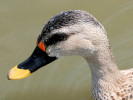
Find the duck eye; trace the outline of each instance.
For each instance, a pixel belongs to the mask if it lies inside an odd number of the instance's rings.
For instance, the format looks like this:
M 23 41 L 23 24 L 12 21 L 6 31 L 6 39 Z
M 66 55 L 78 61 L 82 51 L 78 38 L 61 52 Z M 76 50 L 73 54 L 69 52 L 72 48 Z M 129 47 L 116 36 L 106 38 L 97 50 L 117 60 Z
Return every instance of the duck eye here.
M 45 52 L 46 50 L 44 43 L 41 41 L 38 45 L 38 46 L 41 50 Z
M 63 41 L 67 39 L 68 35 L 61 33 L 63 34 L 56 34 L 52 35 L 48 40 L 47 38 L 46 44 L 49 45 L 53 45 L 61 41 Z

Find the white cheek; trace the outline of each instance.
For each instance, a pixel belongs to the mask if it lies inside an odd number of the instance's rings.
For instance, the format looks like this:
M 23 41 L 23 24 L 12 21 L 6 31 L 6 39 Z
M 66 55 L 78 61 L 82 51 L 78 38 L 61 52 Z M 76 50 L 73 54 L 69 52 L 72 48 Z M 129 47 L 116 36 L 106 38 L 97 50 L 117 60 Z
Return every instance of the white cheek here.
M 46 53 L 49 54 L 47 55 L 52 57 L 55 56 L 52 52 L 52 48 L 50 46 L 46 49 Z
M 46 51 L 46 53 L 49 55 L 47 56 L 60 58 L 63 56 L 60 55 L 60 51 L 55 49 L 55 47 L 53 46 L 49 46 Z

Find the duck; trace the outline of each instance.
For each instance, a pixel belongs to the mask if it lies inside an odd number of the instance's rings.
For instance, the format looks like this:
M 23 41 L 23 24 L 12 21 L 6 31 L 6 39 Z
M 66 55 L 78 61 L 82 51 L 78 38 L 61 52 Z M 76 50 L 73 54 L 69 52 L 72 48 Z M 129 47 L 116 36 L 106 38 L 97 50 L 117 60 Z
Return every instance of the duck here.
M 40 34 L 37 39 L 36 47 L 31 55 L 28 59 L 12 68 L 8 73 L 8 79 L 11 80 L 23 79 L 30 75 L 37 70 L 46 65 L 56 60 L 66 56 L 82 56 L 86 61 L 91 71 L 91 75 L 92 79 L 91 84 L 91 90 L 92 96 L 94 100 L 133 100 L 133 69 L 123 70 L 119 70 L 119 69 L 116 64 L 115 59 L 112 52 L 108 37 L 107 36 L 107 32 L 99 21 L 89 13 L 85 11 L 81 10 L 69 10 L 71 11 L 62 12 L 51 18 L 44 26 Z

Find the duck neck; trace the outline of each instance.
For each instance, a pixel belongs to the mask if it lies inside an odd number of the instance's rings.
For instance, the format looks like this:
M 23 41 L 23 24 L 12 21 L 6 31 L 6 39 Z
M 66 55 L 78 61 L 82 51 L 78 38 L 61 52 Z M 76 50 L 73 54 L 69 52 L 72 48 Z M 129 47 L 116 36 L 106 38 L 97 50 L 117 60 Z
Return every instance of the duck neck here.
M 119 70 L 115 62 L 114 57 L 111 51 L 111 49 L 107 48 L 103 48 L 105 49 L 101 49 L 94 55 L 96 56 L 88 57 L 86 59 L 89 65 L 91 71 L 92 79 L 92 83 L 96 83 L 94 84 L 101 83 L 98 81 L 106 82 L 110 84 L 112 83 L 113 85 L 117 86 L 121 84 L 123 82 L 124 76 Z

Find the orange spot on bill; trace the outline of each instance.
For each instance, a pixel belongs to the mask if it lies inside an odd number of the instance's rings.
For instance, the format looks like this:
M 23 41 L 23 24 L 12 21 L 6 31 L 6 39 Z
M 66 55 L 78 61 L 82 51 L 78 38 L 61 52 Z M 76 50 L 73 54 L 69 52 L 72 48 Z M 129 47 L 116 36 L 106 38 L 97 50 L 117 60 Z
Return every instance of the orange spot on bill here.
M 43 42 L 40 42 L 38 45 L 38 46 L 41 50 L 45 52 L 46 50 L 46 49 Z

